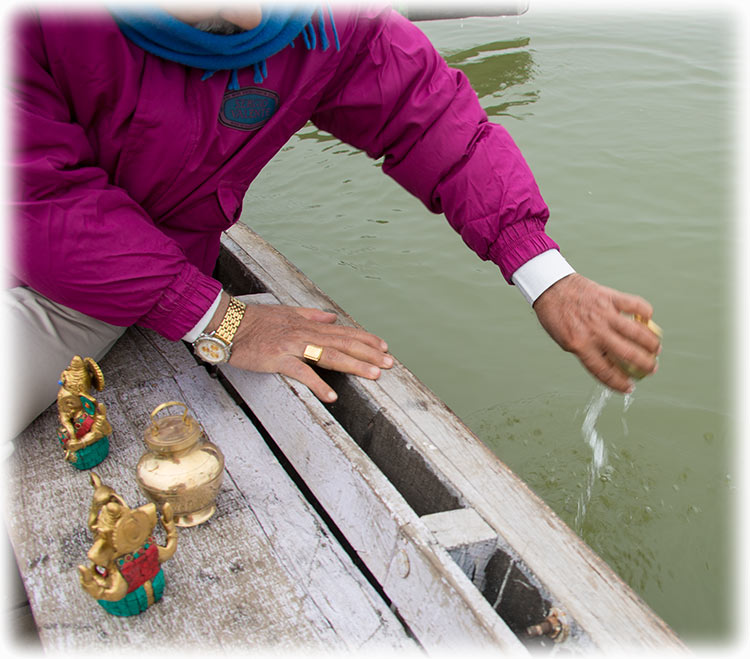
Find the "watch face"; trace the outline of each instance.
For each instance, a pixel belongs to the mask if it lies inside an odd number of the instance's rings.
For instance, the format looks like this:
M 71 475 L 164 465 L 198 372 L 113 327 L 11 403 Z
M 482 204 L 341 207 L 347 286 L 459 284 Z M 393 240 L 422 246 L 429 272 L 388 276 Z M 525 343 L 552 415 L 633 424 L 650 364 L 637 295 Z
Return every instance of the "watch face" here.
M 218 364 L 227 362 L 229 358 L 229 350 L 225 343 L 219 339 L 210 336 L 199 338 L 194 344 L 194 348 L 196 355 L 203 360 L 212 364 Z

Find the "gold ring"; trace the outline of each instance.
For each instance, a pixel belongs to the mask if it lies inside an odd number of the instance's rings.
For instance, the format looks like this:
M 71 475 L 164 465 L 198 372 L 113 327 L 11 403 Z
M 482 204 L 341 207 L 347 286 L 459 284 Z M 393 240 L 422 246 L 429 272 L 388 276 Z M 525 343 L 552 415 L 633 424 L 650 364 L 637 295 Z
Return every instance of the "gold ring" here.
M 304 358 L 312 362 L 317 363 L 320 359 L 324 348 L 312 344 L 308 344 L 305 349 L 303 355 Z

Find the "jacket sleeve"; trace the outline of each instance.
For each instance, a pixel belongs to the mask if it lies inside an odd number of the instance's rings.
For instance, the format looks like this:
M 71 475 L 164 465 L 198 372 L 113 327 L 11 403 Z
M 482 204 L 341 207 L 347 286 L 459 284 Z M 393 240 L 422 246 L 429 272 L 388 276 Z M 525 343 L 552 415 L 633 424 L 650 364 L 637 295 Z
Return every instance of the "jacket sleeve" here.
M 490 123 L 464 73 L 450 68 L 423 33 L 406 19 L 388 10 L 360 14 L 351 33 L 344 31 L 341 47 L 351 50 L 346 55 L 340 83 L 326 93 L 312 119 L 316 125 L 375 158 L 384 157 L 382 170 L 422 201 L 434 213 L 444 212 L 450 224 L 482 259 L 496 262 L 509 284 L 514 271 L 532 257 L 558 246 L 543 231 L 549 214 L 530 169 L 507 131 L 501 125 Z
M 180 338 L 200 319 L 220 291 L 220 284 L 189 264 L 179 246 L 156 227 L 149 216 L 124 190 L 110 184 L 108 174 L 96 165 L 93 149 L 46 66 L 42 33 L 37 22 L 24 19 L 16 26 L 12 86 L 12 164 L 13 190 L 10 210 L 13 248 L 12 263 L 14 277 L 52 300 L 119 327 L 136 324 L 153 329 L 172 341 Z

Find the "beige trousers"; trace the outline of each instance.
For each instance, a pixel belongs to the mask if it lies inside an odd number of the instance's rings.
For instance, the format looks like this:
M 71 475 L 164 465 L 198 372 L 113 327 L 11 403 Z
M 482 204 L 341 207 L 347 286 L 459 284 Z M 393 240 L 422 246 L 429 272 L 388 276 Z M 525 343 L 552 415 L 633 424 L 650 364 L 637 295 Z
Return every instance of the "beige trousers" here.
M 110 325 L 58 304 L 28 288 L 18 287 L 4 291 L 4 309 L 6 313 L 6 336 L 12 337 L 9 342 L 10 372 L 4 383 L 8 390 L 2 397 L 6 406 L 3 417 L 11 423 L 4 428 L 10 434 L 2 439 L 12 440 L 42 412 L 56 400 L 60 375 L 75 355 L 101 360 L 127 328 Z M 1 447 L 6 454 L 11 447 L 4 440 Z

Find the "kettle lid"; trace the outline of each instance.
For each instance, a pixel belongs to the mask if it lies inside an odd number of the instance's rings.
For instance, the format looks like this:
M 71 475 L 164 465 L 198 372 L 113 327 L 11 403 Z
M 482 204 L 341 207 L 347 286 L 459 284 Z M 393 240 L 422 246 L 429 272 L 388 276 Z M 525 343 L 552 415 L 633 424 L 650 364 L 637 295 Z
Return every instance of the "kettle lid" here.
M 151 425 L 144 431 L 144 441 L 152 450 L 174 452 L 189 447 L 197 441 L 202 433 L 202 429 L 199 423 L 188 412 L 187 404 L 176 401 L 169 401 L 157 406 L 151 413 Z M 172 406 L 179 406 L 184 408 L 182 414 L 171 414 L 157 418 L 158 413 Z

